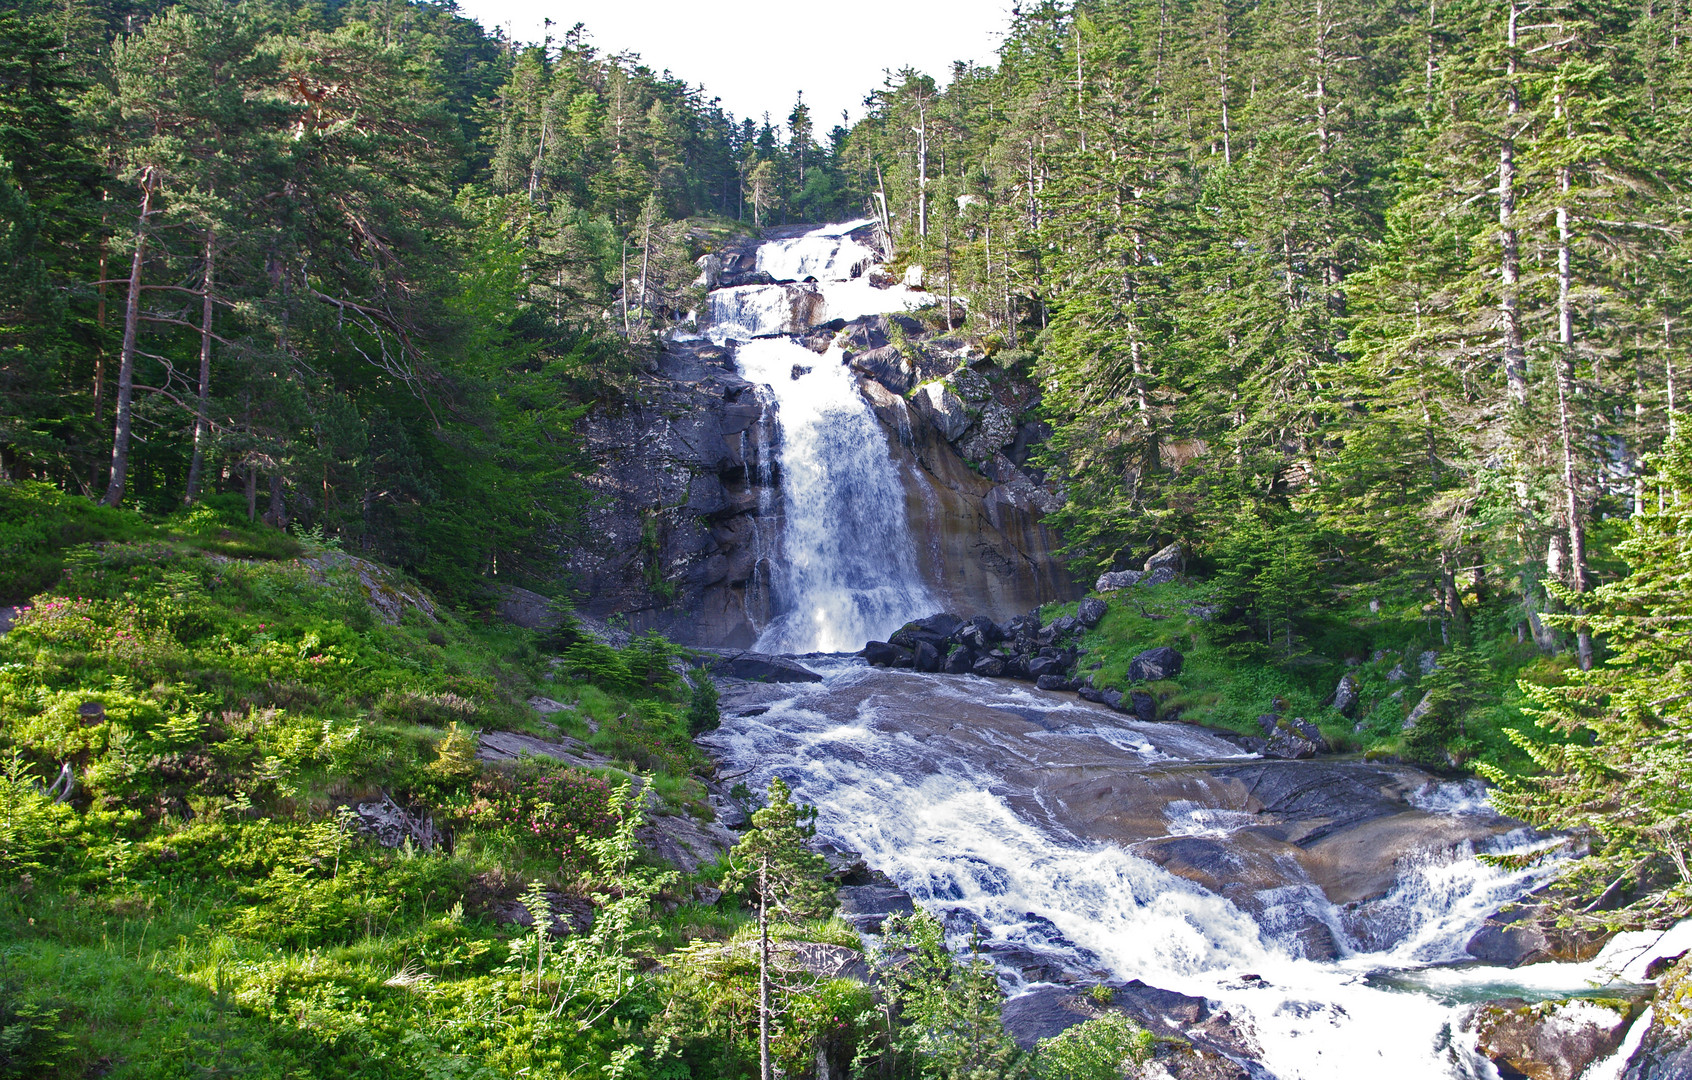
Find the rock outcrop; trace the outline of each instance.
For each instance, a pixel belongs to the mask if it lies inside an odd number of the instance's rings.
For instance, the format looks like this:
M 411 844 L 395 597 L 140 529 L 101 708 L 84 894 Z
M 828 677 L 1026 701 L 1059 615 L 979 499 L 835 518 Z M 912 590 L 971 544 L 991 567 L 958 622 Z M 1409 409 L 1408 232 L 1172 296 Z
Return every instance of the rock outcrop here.
M 1534 1080 L 1575 1080 L 1593 1063 L 1612 1054 L 1620 1046 L 1635 1013 L 1630 1003 L 1576 999 L 1531 1004 L 1520 999 L 1504 999 L 1480 1004 L 1468 1014 L 1465 1024 L 1475 1032 L 1477 1049 L 1495 1065 L 1503 1076 L 1524 1076 Z

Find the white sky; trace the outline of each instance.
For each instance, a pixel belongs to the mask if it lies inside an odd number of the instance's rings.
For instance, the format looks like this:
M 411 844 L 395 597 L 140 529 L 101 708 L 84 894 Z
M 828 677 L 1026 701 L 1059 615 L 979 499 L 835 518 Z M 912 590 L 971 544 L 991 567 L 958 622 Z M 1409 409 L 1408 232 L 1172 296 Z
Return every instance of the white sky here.
M 847 109 L 854 121 L 863 115 L 862 97 L 881 84 L 884 70 L 911 66 L 932 75 L 944 87 L 954 60 L 992 64 L 1014 0 L 634 0 L 585 3 L 578 0 L 459 0 L 460 12 L 519 41 L 538 42 L 543 35 L 542 18 L 552 18 L 554 39 L 578 21 L 586 25 L 589 42 L 604 52 L 636 51 L 655 72 L 666 69 L 692 86 L 701 84 L 737 117 L 760 119 L 766 110 L 775 124 L 783 125 L 798 91 L 803 89 L 819 142 Z

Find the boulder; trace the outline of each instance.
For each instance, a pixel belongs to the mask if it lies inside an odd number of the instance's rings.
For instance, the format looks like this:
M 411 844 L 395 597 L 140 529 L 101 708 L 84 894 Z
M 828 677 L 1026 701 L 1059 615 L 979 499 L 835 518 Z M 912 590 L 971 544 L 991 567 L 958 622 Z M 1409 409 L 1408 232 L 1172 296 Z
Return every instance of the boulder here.
M 1692 1010 L 1687 1005 L 1692 999 L 1692 964 L 1682 957 L 1659 983 L 1651 1021 L 1638 1048 L 1629 1059 L 1620 1080 L 1681 1080 L 1692 1075 Z
M 915 911 L 914 903 L 908 894 L 894 886 L 867 885 L 844 887 L 838 890 L 840 918 L 862 933 L 880 933 L 887 916 L 894 914 L 909 914 Z
M 1139 583 L 1141 578 L 1145 576 L 1143 572 L 1130 570 L 1125 570 L 1105 573 L 1098 578 L 1093 591 L 1102 593 L 1131 587 Z
M 943 661 L 943 669 L 946 673 L 955 674 L 965 674 L 971 671 L 976 660 L 976 654 L 972 649 L 966 646 L 956 646 Z
M 1178 576 L 1178 571 L 1171 567 L 1163 566 L 1147 573 L 1138 584 L 1146 587 L 1150 587 L 1164 584 L 1175 581 Z
M 1333 706 L 1341 715 L 1350 716 L 1356 708 L 1359 702 L 1359 693 L 1357 680 L 1351 674 L 1345 674 L 1340 680 L 1335 690 Z
M 906 268 L 902 280 L 904 287 L 912 289 L 922 289 L 924 280 L 924 268 L 922 264 L 912 264 Z
M 940 670 L 941 662 L 940 654 L 935 646 L 927 641 L 920 641 L 913 650 L 912 665 L 915 670 L 921 672 L 936 672 Z
M 1014 441 L 1019 425 L 1017 411 L 990 397 L 978 405 L 979 415 L 975 423 L 958 447 L 965 459 L 974 462 L 987 462 Z
M 1004 660 L 1003 671 L 1004 676 L 1018 679 L 1029 680 L 1033 678 L 1029 670 L 1030 658 L 1027 654 L 1018 653 Z
M 1173 542 L 1156 552 L 1147 559 L 1143 568 L 1148 575 L 1163 569 L 1168 569 L 1178 575 L 1184 568 L 1184 559 L 1180 542 Z
M 1065 691 L 1074 690 L 1077 684 L 1070 680 L 1056 674 L 1042 674 L 1036 678 L 1037 689 L 1049 691 Z
M 823 677 L 786 656 L 739 650 L 699 650 L 716 656 L 705 664 L 713 676 L 771 683 L 821 682 Z
M 913 383 L 911 366 L 897 348 L 890 345 L 853 356 L 850 362 L 853 368 L 879 383 L 893 393 L 902 395 L 910 390 Z
M 1549 905 L 1530 897 L 1523 901 L 1508 904 L 1489 915 L 1464 948 L 1470 956 L 1490 964 L 1513 967 L 1545 961 L 1583 962 L 1597 955 L 1609 935 L 1599 931 L 1584 931 L 1556 926 L 1555 913 Z
M 965 403 L 942 382 L 931 382 L 917 388 L 912 400 L 914 408 L 925 413 L 938 432 L 949 442 L 955 442 L 966 433 L 974 421 Z
M 1389 683 L 1395 683 L 1400 682 L 1407 678 L 1407 674 L 1402 663 L 1397 663 L 1392 669 L 1388 671 L 1385 677 Z
M 886 642 L 869 641 L 858 655 L 863 656 L 871 665 L 893 667 L 910 666 L 912 662 L 912 651 L 904 647 Z
M 1077 617 L 1080 623 L 1087 629 L 1095 628 L 1102 620 L 1108 612 L 1108 605 L 1104 600 L 1092 597 L 1081 600 L 1078 608 Z
M 1075 616 L 1060 616 L 1047 629 L 1053 631 L 1054 639 L 1068 637 L 1081 629 L 1081 622 Z
M 1067 1029 L 1110 1012 L 1121 1012 L 1159 1039 L 1153 1051 L 1153 1060 L 1141 1075 L 1187 1080 L 1250 1080 L 1259 1051 L 1245 1028 L 1226 1012 L 1214 1012 L 1204 999 L 1146 985 L 1141 981 L 1104 983 L 1105 994 L 1095 991 L 1083 993 L 1073 986 L 1042 986 L 1006 1001 L 1001 1015 L 1005 1029 L 1023 1049 L 1033 1049 L 1040 1040 L 1055 1037 Z
M 1005 666 L 1004 661 L 997 657 L 989 655 L 978 658 L 974 663 L 971 669 L 974 674 L 987 677 L 999 677 L 1003 675 Z
M 1157 717 L 1157 703 L 1151 694 L 1141 691 L 1133 691 L 1129 696 L 1129 711 L 1138 719 L 1144 722 L 1154 722 Z
M 1132 681 L 1156 681 L 1175 677 L 1181 672 L 1184 658 L 1181 653 L 1170 647 L 1165 646 L 1146 650 L 1135 656 L 1129 665 L 1128 676 Z
M 1029 660 L 1026 665 L 1028 677 L 1034 679 L 1037 683 L 1041 678 L 1051 676 L 1060 676 L 1063 669 L 1058 658 L 1052 657 L 1038 656 Z
M 1432 710 L 1433 702 L 1433 694 L 1429 691 L 1404 719 L 1402 726 L 1402 730 L 1407 732 L 1415 728 L 1420 721 Z
M 1430 649 L 1421 653 L 1418 658 L 1419 670 L 1423 675 L 1427 675 L 1438 669 L 1438 651 Z
M 694 282 L 694 286 L 708 290 L 715 289 L 721 285 L 724 266 L 722 257 L 715 253 L 708 253 L 694 261 L 700 272 L 699 278 Z
M 1081 686 L 1077 692 L 1082 699 L 1096 703 L 1104 704 L 1113 709 L 1119 709 L 1123 698 L 1122 692 L 1111 689 L 1100 689 L 1089 686 Z
M 1579 999 L 1533 1003 L 1513 998 L 1482 1003 L 1471 1010 L 1463 1024 L 1476 1032 L 1476 1048 L 1506 1076 L 1524 1076 L 1534 1080 L 1574 1080 L 1596 1061 L 1613 1053 L 1620 1046 L 1633 1016 L 1630 1006 Z
M 1257 719 L 1267 739 L 1267 746 L 1262 752 L 1268 757 L 1290 760 L 1297 760 L 1312 757 L 1326 750 L 1327 745 L 1320 732 L 1314 725 L 1301 718 L 1286 719 L 1268 713 Z

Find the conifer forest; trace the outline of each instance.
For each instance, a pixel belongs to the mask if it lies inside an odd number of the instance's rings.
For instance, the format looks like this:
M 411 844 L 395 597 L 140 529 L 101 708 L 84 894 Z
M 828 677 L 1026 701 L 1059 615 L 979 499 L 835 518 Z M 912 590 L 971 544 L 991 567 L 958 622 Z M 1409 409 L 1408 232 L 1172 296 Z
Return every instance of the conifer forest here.
M 596 45 L 590 6 L 522 42 L 438 0 L 9 0 L 0 16 L 0 1080 L 95 1077 L 1073 1080 L 1501 1076 L 1651 1080 L 1692 1076 L 1692 155 L 1692 3 L 1663 0 L 1028 0 L 1006 11 L 996 62 L 886 71 L 856 117 L 815 115 L 804 93 L 761 117 L 736 117 L 695 76 Z

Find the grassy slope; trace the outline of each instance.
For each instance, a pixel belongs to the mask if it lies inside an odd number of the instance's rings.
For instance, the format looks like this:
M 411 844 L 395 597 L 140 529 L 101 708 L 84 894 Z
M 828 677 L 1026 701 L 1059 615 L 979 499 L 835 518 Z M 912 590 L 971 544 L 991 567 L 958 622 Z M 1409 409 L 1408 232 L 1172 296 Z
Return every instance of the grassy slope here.
M 687 737 L 681 688 L 639 665 L 663 657 L 593 651 L 553 670 L 529 633 L 442 611 L 435 619 L 409 606 L 396 626 L 376 616 L 351 568 L 315 571 L 293 556 L 335 556 L 246 521 L 232 506 L 210 506 L 165 520 L 103 510 L 34 485 L 0 485 L 0 545 L 11 546 L 12 596 L 50 581 L 0 647 L 0 1077 L 118 1076 L 389 1077 L 595 1074 L 621 1051 L 627 1077 L 661 1071 L 651 1054 L 628 1060 L 627 1046 L 648 1051 L 671 1003 L 660 976 L 637 978 L 588 1024 L 537 992 L 530 938 L 495 915 L 529 882 L 569 895 L 625 895 L 594 846 L 611 835 L 609 788 L 632 770 L 654 772 L 657 812 L 700 812 L 699 757 Z M 553 730 L 523 703 L 535 691 L 576 706 L 552 718 L 622 765 L 594 775 L 532 763 L 501 771 L 475 764 L 470 728 Z M 628 933 L 649 951 L 745 934 L 746 913 L 731 899 L 709 907 L 691 901 L 691 882 L 672 880 Z M 453 834 L 449 850 L 380 849 L 348 825 L 345 806 L 384 795 L 429 812 Z M 678 1033 L 664 1067 L 700 1076 L 743 1073 L 747 1048 L 696 1047 Z M 66 761 L 79 770 L 79 791 L 67 805 L 40 794 Z M 583 961 L 592 972 L 641 950 L 603 944 Z M 739 994 L 744 1013 L 746 972 L 705 984 Z
M 1450 761 L 1407 745 L 1401 723 L 1429 686 L 1417 660 L 1425 650 L 1448 651 L 1437 629 L 1413 614 L 1372 613 L 1365 607 L 1307 623 L 1295 656 L 1278 656 L 1257 646 L 1249 630 L 1229 621 L 1200 619 L 1190 612 L 1212 598 L 1205 584 L 1171 583 L 1147 589 L 1127 589 L 1109 596 L 1110 613 L 1082 642 L 1090 652 L 1080 665 L 1103 664 L 1094 674 L 1095 685 L 1126 690 L 1133 686 L 1126 673 L 1132 657 L 1148 648 L 1169 645 L 1184 653 L 1184 670 L 1178 678 L 1135 688 L 1150 690 L 1159 700 L 1161 714 L 1244 733 L 1260 734 L 1256 717 L 1277 710 L 1315 722 L 1336 750 L 1403 759 L 1448 769 Z M 1506 728 L 1532 729 L 1517 680 L 1549 684 L 1560 679 L 1568 658 L 1541 658 L 1531 645 L 1478 628 L 1473 648 L 1485 677 L 1474 689 L 1477 700 L 1463 717 L 1463 736 L 1475 744 L 1464 765 L 1480 759 L 1516 770 L 1532 766 L 1505 734 Z M 1346 672 L 1358 681 L 1361 705 L 1349 719 L 1325 704 Z M 1046 607 L 1045 619 L 1076 612 L 1077 603 Z M 1401 665 L 1406 677 L 1393 683 L 1387 675 Z

